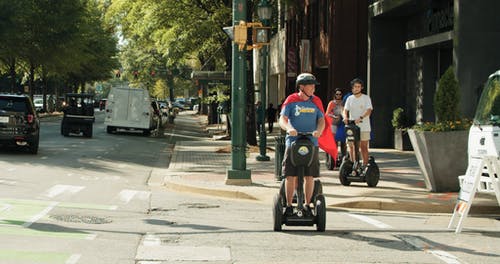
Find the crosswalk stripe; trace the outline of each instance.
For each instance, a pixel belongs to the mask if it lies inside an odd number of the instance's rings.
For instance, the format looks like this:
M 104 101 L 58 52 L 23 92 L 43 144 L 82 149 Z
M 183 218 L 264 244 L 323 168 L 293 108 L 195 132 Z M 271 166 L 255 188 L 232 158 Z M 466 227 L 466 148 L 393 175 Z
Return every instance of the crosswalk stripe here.
M 69 208 L 87 208 L 103 210 L 111 210 L 110 206 L 106 206 L 87 204 L 72 204 L 38 200 L 8 199 L 0 198 L 0 235 L 15 235 L 30 236 L 53 237 L 61 237 L 81 239 L 92 240 L 98 235 L 85 232 L 70 232 L 56 231 L 52 232 L 28 228 L 36 222 L 45 217 L 54 207 Z
M 151 233 L 147 233 L 143 240 L 143 243 L 141 243 L 145 246 L 151 246 L 160 245 L 161 243 L 161 241 L 159 237 Z
M 125 189 L 120 192 L 118 196 L 119 196 L 119 200 L 125 203 L 129 203 L 134 197 L 137 197 L 137 199 L 144 200 L 148 200 L 151 194 L 152 193 L 145 191 L 141 191 Z
M 63 185 L 56 185 L 52 187 L 43 194 L 43 196 L 51 198 L 53 198 L 60 195 L 65 193 L 74 194 L 80 191 L 86 187 L 82 186 L 64 185 Z
M 47 207 L 42 211 L 36 215 L 32 217 L 29 221 L 25 222 L 22 226 L 26 228 L 30 226 L 35 222 L 37 221 L 43 217 L 55 207 L 58 203 L 57 202 L 54 202 L 50 203 L 48 207 Z
M 79 254 L 73 254 L 73 256 L 72 254 L 68 260 L 66 260 L 65 264 L 76 264 L 80 258 L 82 256 Z
M 14 185 L 18 182 L 15 181 L 9 180 L 4 180 L 0 179 L 0 184 L 10 185 Z
M 12 208 L 12 205 L 8 204 L 4 204 L 3 207 L 0 208 L 0 213 L 4 211 L 6 211 Z

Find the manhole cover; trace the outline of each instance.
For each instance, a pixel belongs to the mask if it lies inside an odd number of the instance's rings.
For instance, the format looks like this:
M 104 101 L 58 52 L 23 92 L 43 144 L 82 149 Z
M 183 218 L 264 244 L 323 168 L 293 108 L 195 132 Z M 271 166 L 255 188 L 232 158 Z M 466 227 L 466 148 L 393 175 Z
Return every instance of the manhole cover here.
M 50 218 L 60 221 L 67 222 L 77 223 L 96 224 L 105 224 L 110 223 L 113 221 L 107 218 L 91 216 L 70 215 L 51 215 Z
M 214 208 L 218 208 L 221 206 L 217 205 L 213 205 L 202 203 L 184 203 L 179 205 L 184 206 L 186 206 L 188 208 L 196 208 L 201 209 Z

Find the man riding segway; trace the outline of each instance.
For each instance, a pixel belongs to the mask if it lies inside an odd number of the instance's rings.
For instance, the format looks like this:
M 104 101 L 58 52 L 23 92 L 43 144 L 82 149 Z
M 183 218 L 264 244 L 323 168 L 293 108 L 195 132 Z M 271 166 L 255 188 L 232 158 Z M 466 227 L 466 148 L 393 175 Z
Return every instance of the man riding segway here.
M 361 79 L 355 78 L 351 83 L 352 95 L 349 96 L 345 102 L 343 114 L 345 126 L 345 131 L 349 148 L 349 157 L 344 159 L 339 170 L 339 177 L 342 185 L 349 185 L 351 181 L 362 182 L 366 182 L 371 187 L 375 187 L 379 179 L 379 169 L 373 157 L 369 156 L 368 150 L 371 130 L 370 121 L 370 116 L 373 109 L 370 97 L 362 93 L 363 83 Z M 362 164 L 359 163 L 362 157 Z
M 325 121 L 322 102 L 318 97 L 314 96 L 315 86 L 319 84 L 314 76 L 309 73 L 303 73 L 297 76 L 296 83 L 299 92 L 289 96 L 284 103 L 281 110 L 279 122 L 281 128 L 287 132 L 286 141 L 286 146 L 283 163 L 284 186 L 285 197 L 281 197 L 281 191 L 277 196 L 274 213 L 275 217 L 275 231 L 281 230 L 281 224 L 296 225 L 312 225 L 316 223 L 318 231 L 325 231 L 325 217 L 326 211 L 324 201 L 324 197 L 321 193 L 321 187 L 319 181 L 314 181 L 319 175 L 320 168 L 319 164 L 318 145 L 330 152 L 335 158 L 337 154 L 336 145 L 328 126 L 325 126 Z M 311 159 L 306 166 L 298 165 L 294 160 L 295 151 L 304 156 L 311 154 Z M 303 197 L 296 197 L 297 207 L 292 206 L 295 192 L 302 194 L 298 188 L 304 188 Z M 281 210 L 282 199 L 286 208 L 284 214 Z M 298 186 L 302 178 L 305 182 L 304 186 Z M 304 145 L 295 148 L 297 141 Z M 314 209 L 310 208 L 312 201 L 315 200 Z M 313 148 L 309 150 L 308 142 L 312 144 Z

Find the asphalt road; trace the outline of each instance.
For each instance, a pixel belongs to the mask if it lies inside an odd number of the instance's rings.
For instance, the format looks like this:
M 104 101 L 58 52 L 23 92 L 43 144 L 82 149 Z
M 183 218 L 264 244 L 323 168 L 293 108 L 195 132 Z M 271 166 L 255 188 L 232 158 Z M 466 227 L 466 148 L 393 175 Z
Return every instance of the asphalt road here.
M 145 137 L 138 133 L 122 133 L 111 135 L 105 133 L 102 113 L 97 113 L 93 139 L 60 136 L 58 120 L 43 122 L 39 154 L 35 156 L 12 150 L 0 150 L 0 263 L 139 263 L 143 264 L 176 263 L 499 263 L 500 221 L 493 218 L 474 219 L 475 228 L 457 235 L 445 228 L 450 216 L 446 214 L 413 214 L 392 212 L 337 210 L 328 210 L 326 233 L 317 233 L 314 227 L 284 227 L 284 232 L 273 232 L 271 204 L 218 198 L 170 191 L 159 184 L 148 184 L 152 173 L 160 173 L 167 168 L 174 143 L 179 140 L 197 140 L 202 134 L 197 120 L 186 111 L 175 120 L 176 124 L 153 136 Z

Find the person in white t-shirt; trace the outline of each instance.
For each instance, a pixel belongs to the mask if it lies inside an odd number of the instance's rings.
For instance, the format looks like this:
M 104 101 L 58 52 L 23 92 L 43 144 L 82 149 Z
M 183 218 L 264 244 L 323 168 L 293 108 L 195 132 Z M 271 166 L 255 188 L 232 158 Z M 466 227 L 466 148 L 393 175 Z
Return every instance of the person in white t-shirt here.
M 373 108 L 370 97 L 362 93 L 363 87 L 363 81 L 357 77 L 356 79 L 352 80 L 350 84 L 351 85 L 352 95 L 348 97 L 345 103 L 344 108 L 343 115 L 345 124 L 347 125 L 349 121 L 354 121 L 356 125 L 360 127 L 360 150 L 361 156 L 363 160 L 363 166 L 366 167 L 368 163 L 368 159 L 369 155 L 368 149 L 370 137 L 371 128 L 370 123 L 370 116 L 372 112 Z M 350 144 L 349 149 L 350 157 L 354 157 L 354 148 L 353 144 Z

